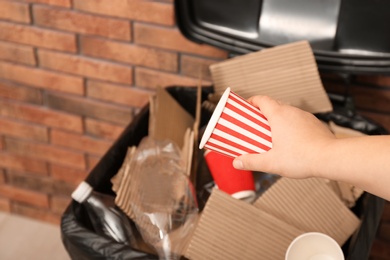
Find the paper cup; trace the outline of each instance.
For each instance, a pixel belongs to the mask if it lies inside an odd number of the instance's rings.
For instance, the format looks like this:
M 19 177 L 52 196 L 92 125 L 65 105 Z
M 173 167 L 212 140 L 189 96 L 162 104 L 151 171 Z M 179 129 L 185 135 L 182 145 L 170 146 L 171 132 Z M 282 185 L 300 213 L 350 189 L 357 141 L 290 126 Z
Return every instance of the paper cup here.
M 295 238 L 290 245 L 286 251 L 285 260 L 343 260 L 345 259 L 341 248 L 337 242 L 332 238 L 326 234 L 315 232 L 308 232 L 310 233 L 305 233 Z
M 236 157 L 240 155 L 251 153 L 262 153 L 271 149 L 272 145 L 271 130 L 268 122 L 260 110 L 252 105 L 244 99 L 231 91 L 230 88 L 227 88 L 221 98 L 207 126 L 200 143 L 199 148 L 206 148 L 226 155 L 232 157 Z
M 255 197 L 255 188 L 253 172 L 249 171 L 235 169 L 232 164 L 234 158 L 232 158 L 210 150 L 207 150 L 204 155 L 208 167 L 213 178 L 217 188 L 229 194 L 234 198 L 244 200 L 248 202 L 252 202 Z

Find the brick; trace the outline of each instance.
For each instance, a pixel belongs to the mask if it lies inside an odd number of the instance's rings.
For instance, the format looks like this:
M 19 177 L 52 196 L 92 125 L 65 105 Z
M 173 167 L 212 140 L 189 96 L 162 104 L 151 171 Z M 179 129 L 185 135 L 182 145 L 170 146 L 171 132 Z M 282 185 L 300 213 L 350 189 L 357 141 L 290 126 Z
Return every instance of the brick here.
M 1 198 L 0 196 L 0 211 L 9 212 L 11 211 L 11 205 L 10 200 L 6 198 Z
M 390 89 L 378 88 L 374 88 L 366 86 L 354 84 L 351 84 L 348 88 L 348 94 L 354 98 L 354 103 L 358 109 L 367 109 L 372 111 L 370 112 L 381 112 L 388 113 L 390 112 L 390 108 L 388 105 L 390 98 Z M 333 83 L 329 82 L 325 82 L 324 85 L 326 90 L 330 92 L 342 94 L 346 93 L 345 92 L 345 86 L 341 84 Z
M 118 17 L 126 18 L 132 20 L 137 20 L 141 21 L 161 24 L 166 25 L 174 25 L 174 12 L 172 4 L 168 4 L 151 1 L 118 0 L 103 0 L 95 1 L 73 0 L 74 8 L 93 13 Z
M 62 181 L 75 185 L 79 184 L 81 181 L 85 180 L 88 175 L 88 171 L 65 166 L 51 163 L 50 166 L 50 175 L 52 179 Z
M 378 232 L 378 237 L 383 240 L 386 241 L 390 242 L 390 223 L 386 222 L 382 222 L 380 225 Z
M 12 139 L 5 139 L 5 143 L 8 151 L 33 158 L 50 162 L 69 166 L 82 169 L 85 169 L 85 161 L 84 154 L 80 152 L 74 151 L 67 149 L 46 144 L 25 142 L 23 141 Z
M 181 73 L 184 75 L 196 78 L 200 78 L 201 77 L 202 79 L 211 81 L 212 79 L 209 68 L 209 66 L 216 63 L 221 61 L 222 60 L 217 60 L 207 59 L 186 55 L 182 55 L 181 58 Z
M 8 41 L 18 43 L 40 47 L 50 49 L 70 52 L 74 52 L 77 50 L 76 43 L 76 38 L 74 34 L 64 32 L 60 32 L 47 29 L 23 25 L 4 22 L 0 22 L 0 40 Z
M 390 202 L 388 201 L 386 201 L 385 204 L 384 209 L 382 215 L 382 221 L 389 222 L 390 224 Z
M 47 128 L 42 126 L 24 123 L 13 120 L 0 117 L 0 133 L 5 135 L 8 136 L 18 137 L 24 139 L 34 140 L 38 141 L 47 142 L 48 140 L 48 132 Z
M 69 205 L 71 201 L 71 200 L 70 196 L 52 196 L 50 202 L 51 207 L 50 207 L 52 212 L 57 214 L 61 214 L 62 215 L 63 213 Z
M 130 22 L 128 21 L 91 15 L 65 9 L 56 9 L 46 6 L 33 5 L 34 23 L 40 26 L 84 34 L 96 35 L 120 40 L 131 40 Z
M 358 83 L 365 83 L 371 85 L 387 87 L 390 87 L 390 78 L 389 76 L 385 76 L 367 75 L 361 75 L 357 76 L 355 81 Z
M 61 222 L 61 215 L 51 212 L 47 209 L 44 209 L 31 206 L 22 203 L 14 202 L 13 202 L 11 206 L 11 212 L 31 218 L 50 223 L 54 224 L 59 226 Z
M 53 193 L 53 181 L 51 181 L 46 175 L 45 177 L 41 176 L 36 176 L 36 175 L 17 173 L 19 172 L 8 171 L 6 175 L 7 177 L 7 184 L 10 186 L 16 187 L 21 189 L 33 191 L 41 193 L 49 194 Z
M 21 1 L 32 3 L 46 4 L 49 5 L 65 7 L 71 7 L 71 0 L 23 0 Z
M 49 205 L 48 196 L 45 194 L 33 191 L 31 191 L 15 187 L 8 185 L 0 185 L 0 196 L 2 196 L 10 199 L 16 201 L 21 202 L 43 208 L 49 208 Z
M 132 87 L 122 86 L 111 84 L 103 82 L 93 81 L 88 81 L 87 86 L 87 96 L 101 100 L 121 104 L 128 106 L 141 108 L 147 104 L 149 100 L 149 98 L 152 93 L 144 90 L 137 89 Z
M 5 81 L 0 81 L 0 97 L 21 101 L 29 103 L 40 104 L 42 103 L 42 93 L 40 89 L 24 86 Z
M 0 184 L 2 184 L 6 183 L 5 170 L 1 169 L 0 170 Z
M 197 86 L 199 82 L 196 78 L 191 78 L 179 75 L 166 73 L 147 69 L 137 68 L 136 71 L 136 86 L 143 87 L 151 89 L 155 89 L 156 87 L 179 86 Z M 211 83 L 204 80 L 202 84 L 206 85 L 206 84 L 210 85 Z
M 89 37 L 81 37 L 81 49 L 82 53 L 91 56 L 125 63 L 153 68 L 168 71 L 177 71 L 178 67 L 178 58 L 176 53 L 134 45 L 111 41 L 99 38 Z
M 356 107 L 359 109 L 369 109 L 373 111 L 386 112 L 390 112 L 390 108 L 388 105 L 390 98 L 390 90 L 377 89 L 366 87 L 358 87 L 358 86 L 351 89 L 352 90 L 352 94 L 355 100 Z
M 325 80 L 323 82 L 324 87 L 327 92 L 338 94 L 344 94 L 345 92 L 345 84 L 344 86 L 341 82 Z
M 5 149 L 4 140 L 3 136 L 0 136 L 0 151 L 4 149 Z
M 5 20 L 24 23 L 30 23 L 30 19 L 29 10 L 28 4 L 21 3 L 13 1 L 0 1 L 0 19 Z
M 51 127 L 63 129 L 76 132 L 83 132 L 82 118 L 79 116 L 71 115 L 63 112 L 51 110 L 47 108 L 27 104 L 23 104 L 14 102 L 9 102 L 3 101 L 0 107 L 0 115 L 2 116 L 9 117 L 36 123 Z
M 3 60 L 18 63 L 29 65 L 34 65 L 36 64 L 34 52 L 33 47 L 3 42 L 0 42 L 0 60 Z
M 74 149 L 80 151 L 86 152 L 99 155 L 103 154 L 109 149 L 112 144 L 112 142 L 91 137 L 67 132 L 53 129 L 51 132 L 51 143 L 56 145 Z
M 218 58 L 227 58 L 227 53 L 219 49 L 205 45 L 197 44 L 186 39 L 180 32 L 177 28 L 167 28 L 143 24 L 135 23 L 134 26 L 134 42 L 139 44 L 177 51 L 188 53 L 198 54 L 200 55 Z
M 60 73 L 53 72 L 37 68 L 33 68 L 9 63 L 3 61 L 0 65 L 0 78 L 7 80 L 32 86 L 44 89 L 54 90 L 69 93 L 82 95 L 84 94 L 83 83 L 83 79 L 79 77 L 67 75 Z
M 114 82 L 128 84 L 132 84 L 132 68 L 128 66 L 124 66 L 109 62 L 102 61 L 95 59 L 55 52 L 42 50 L 39 50 L 38 55 L 40 64 L 42 67 L 64 72 L 75 74 L 82 76 Z
M 75 185 L 61 181 L 51 179 L 47 177 L 39 177 L 28 174 L 15 172 L 7 172 L 7 180 L 9 185 L 27 190 L 30 190 L 52 195 L 61 195 L 70 196 L 76 185 Z
M 124 128 L 123 126 L 116 125 L 101 121 L 92 119 L 90 118 L 86 118 L 85 123 L 85 130 L 86 134 L 93 136 L 107 139 L 112 140 L 116 140 L 122 132 L 123 132 Z
M 123 125 L 127 125 L 131 121 L 132 117 L 132 112 L 130 108 L 126 108 L 105 103 L 84 98 L 81 98 L 72 96 L 58 95 L 51 93 L 47 94 L 47 100 L 48 106 L 54 109 L 65 111 L 79 115 L 89 117 Z
M 379 239 L 375 239 L 372 246 L 371 251 L 370 257 L 381 257 L 384 259 L 389 259 L 390 255 L 390 249 L 388 241 L 383 241 Z
M 37 159 L 21 155 L 4 152 L 0 152 L 0 167 L 21 171 L 28 172 L 37 175 L 45 176 L 48 175 L 48 168 L 46 163 L 42 160 L 37 160 Z
M 91 155 L 87 155 L 87 169 L 91 170 L 97 165 L 100 160 L 101 160 L 102 156 Z

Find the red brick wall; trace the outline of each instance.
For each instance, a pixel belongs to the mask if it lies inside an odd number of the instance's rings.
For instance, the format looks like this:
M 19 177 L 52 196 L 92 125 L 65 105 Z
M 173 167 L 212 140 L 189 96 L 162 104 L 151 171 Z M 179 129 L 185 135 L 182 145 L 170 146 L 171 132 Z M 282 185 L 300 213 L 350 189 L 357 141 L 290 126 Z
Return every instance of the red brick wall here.
M 200 68 L 204 71 L 208 65 L 226 58 L 226 52 L 207 46 L 200 46 L 185 39 L 176 28 L 172 1 L 162 1 L 102 0 L 98 1 L 70 0 L 36 0 L 16 1 L 0 0 L 0 209 L 59 224 L 60 216 L 69 202 L 69 195 L 75 187 L 88 173 L 134 116 L 148 101 L 156 86 L 179 85 L 196 85 Z M 210 80 L 209 73 L 203 73 L 205 81 Z
M 209 46 L 196 44 L 185 39 L 176 28 L 172 1 L 101 0 L 97 1 L 73 0 L 0 0 L 0 210 L 20 214 L 58 224 L 60 217 L 69 200 L 69 195 L 78 183 L 83 179 L 138 111 L 145 105 L 157 86 L 180 85 L 197 85 L 199 71 L 203 72 L 204 83 L 210 83 L 210 77 L 207 67 L 211 64 L 227 58 L 225 52 Z M 390 109 L 387 105 L 390 98 L 390 77 L 365 76 L 356 78 L 350 88 L 360 112 L 376 120 L 390 129 Z M 388 248 L 390 219 L 388 204 L 372 255 L 379 259 L 390 258 L 390 252 Z M 341 90 L 340 81 L 337 77 L 326 75 L 324 79 L 328 90 Z

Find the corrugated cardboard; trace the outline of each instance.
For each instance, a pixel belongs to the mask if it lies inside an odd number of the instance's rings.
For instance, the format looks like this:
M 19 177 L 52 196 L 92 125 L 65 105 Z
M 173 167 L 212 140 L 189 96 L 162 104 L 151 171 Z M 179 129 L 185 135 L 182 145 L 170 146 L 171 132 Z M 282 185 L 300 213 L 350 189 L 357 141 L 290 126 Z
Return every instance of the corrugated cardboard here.
M 332 111 L 332 106 L 322 84 L 311 47 L 307 41 L 302 41 L 266 49 L 256 52 L 233 58 L 210 66 L 210 69 L 216 93 L 223 93 L 228 86 L 235 92 L 245 98 L 248 98 L 255 95 L 267 95 L 312 113 L 325 112 Z
M 187 250 L 185 256 L 193 260 L 202 260 L 211 259 L 215 260 L 259 259 L 284 259 L 285 252 L 293 239 L 304 232 L 260 210 L 245 202 L 233 198 L 220 190 L 214 189 L 209 199 L 200 219 Z
M 183 138 L 188 128 L 192 129 L 194 124 L 194 119 L 188 112 L 184 110 L 176 100 L 163 88 L 159 87 L 156 91 L 156 95 L 151 100 L 151 114 L 149 124 L 149 136 L 158 140 L 169 139 L 176 143 L 181 149 L 183 146 Z
M 329 122 L 329 124 L 330 130 L 334 133 L 337 138 L 344 138 L 355 137 L 364 136 L 366 135 L 358 131 L 348 128 L 336 125 L 334 122 Z
M 264 211 L 281 220 L 297 228 L 306 232 L 321 232 L 327 234 L 332 237 L 342 246 L 356 229 L 360 223 L 359 219 L 343 204 L 339 198 L 323 179 L 311 178 L 299 180 L 297 179 L 281 178 L 254 203 L 254 207 Z

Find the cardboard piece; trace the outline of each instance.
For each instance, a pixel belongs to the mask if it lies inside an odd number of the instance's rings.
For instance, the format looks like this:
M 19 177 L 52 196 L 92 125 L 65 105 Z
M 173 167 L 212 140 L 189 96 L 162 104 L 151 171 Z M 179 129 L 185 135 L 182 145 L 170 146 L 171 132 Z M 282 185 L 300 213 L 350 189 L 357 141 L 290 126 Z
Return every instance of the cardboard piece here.
M 337 138 L 346 138 L 355 137 L 364 136 L 366 135 L 358 131 L 340 126 L 336 125 L 334 122 L 330 121 L 329 124 L 330 129 L 334 134 Z
M 318 71 L 313 53 L 309 43 L 306 40 L 294 43 L 282 45 L 233 58 L 210 66 L 210 69 L 216 93 L 223 93 L 228 86 L 235 92 L 244 98 L 248 98 L 255 95 L 267 95 L 312 113 L 325 112 L 332 111 L 332 105 L 323 87 Z
M 169 139 L 177 144 L 181 149 L 183 146 L 183 138 L 188 128 L 193 128 L 194 123 L 194 119 L 188 112 L 184 110 L 178 102 L 163 88 L 159 87 L 156 91 L 156 95 L 151 100 L 151 113 L 149 125 L 149 136 L 157 140 Z
M 187 250 L 185 256 L 190 259 L 195 260 L 212 259 L 216 260 L 241 259 L 284 259 L 284 255 L 291 241 L 297 236 L 304 232 L 274 217 L 263 211 L 258 209 L 247 203 L 233 198 L 220 190 L 214 189 L 205 207 Z
M 342 246 L 360 224 L 360 220 L 343 204 L 339 198 L 327 184 L 324 179 L 311 178 L 299 180 L 297 179 L 281 178 L 272 186 L 255 202 L 253 206 L 270 214 L 276 218 L 281 220 L 305 232 L 319 232 L 324 233 L 332 237 Z

